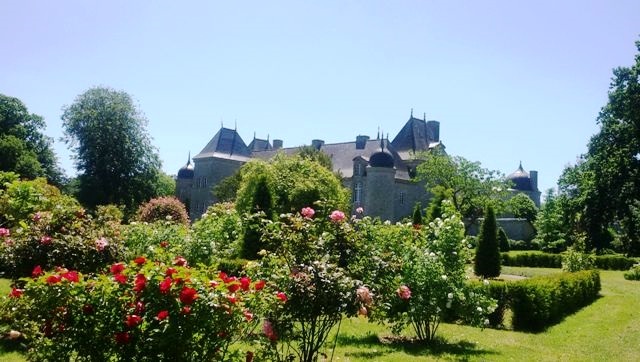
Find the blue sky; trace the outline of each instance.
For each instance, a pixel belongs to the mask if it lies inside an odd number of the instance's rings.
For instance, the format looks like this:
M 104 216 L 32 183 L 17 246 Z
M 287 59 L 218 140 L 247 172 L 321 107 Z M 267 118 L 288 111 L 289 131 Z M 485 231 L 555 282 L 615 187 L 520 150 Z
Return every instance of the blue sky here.
M 221 126 L 235 127 L 248 144 L 255 134 L 260 138 L 283 139 L 285 147 L 307 144 L 315 137 L 330 143 L 354 140 L 358 133 L 375 137 L 378 127 L 393 138 L 413 112 L 441 122 L 441 138 L 450 152 L 507 174 L 515 170 L 521 160 L 525 168 L 539 170 L 539 189 L 553 188 L 564 167 L 585 151 L 590 136 L 597 132 L 596 116 L 606 101 L 613 68 L 631 65 L 636 51 L 634 42 L 640 39 L 640 1 L 282 1 L 6 1 L 0 1 L 0 93 L 20 98 L 32 112 L 46 117 L 46 134 L 55 138 L 55 151 L 69 176 L 75 173 L 69 151 L 62 142 L 62 108 L 92 86 L 106 86 L 132 94 L 149 121 L 148 130 L 159 152 L 165 172 L 173 174 L 186 163 L 188 151 L 196 155 Z

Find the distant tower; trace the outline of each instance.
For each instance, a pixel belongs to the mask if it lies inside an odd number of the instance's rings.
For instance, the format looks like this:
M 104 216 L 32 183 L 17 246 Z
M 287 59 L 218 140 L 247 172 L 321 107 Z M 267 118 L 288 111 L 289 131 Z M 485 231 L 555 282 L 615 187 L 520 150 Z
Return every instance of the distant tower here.
M 533 170 L 529 172 L 527 172 L 523 169 L 521 161 L 518 168 L 518 169 L 505 178 L 513 183 L 513 188 L 509 190 L 515 194 L 518 193 L 524 193 L 535 203 L 536 207 L 540 208 L 540 197 L 541 193 L 538 188 L 538 172 Z
M 189 151 L 188 161 L 178 172 L 176 183 L 176 190 L 175 194 L 180 201 L 184 203 L 187 209 L 187 214 L 189 214 L 191 201 L 191 191 L 193 183 L 194 175 L 194 168 L 191 162 L 190 152 Z
M 382 221 L 389 220 L 394 222 L 394 191 L 396 170 L 394 166 L 394 159 L 392 155 L 389 151 L 384 149 L 384 143 L 388 140 L 382 139 L 380 143 L 381 146 L 379 151 L 370 155 L 369 164 L 367 168 L 367 174 L 365 192 L 365 200 L 367 200 L 366 214 L 371 215 L 379 216 Z

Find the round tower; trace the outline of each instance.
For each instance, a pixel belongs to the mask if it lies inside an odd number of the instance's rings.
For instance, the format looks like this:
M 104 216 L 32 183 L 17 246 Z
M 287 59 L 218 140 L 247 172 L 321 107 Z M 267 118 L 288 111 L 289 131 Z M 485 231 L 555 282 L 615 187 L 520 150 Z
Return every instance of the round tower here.
M 190 211 L 191 194 L 194 176 L 194 167 L 191 161 L 190 154 L 189 152 L 188 161 L 186 165 L 179 169 L 176 180 L 176 189 L 175 194 L 178 199 L 185 204 L 188 215 Z
M 365 194 L 366 205 L 365 210 L 365 214 L 379 216 L 381 220 L 394 220 L 394 187 L 396 170 L 394 166 L 394 159 L 390 152 L 382 149 L 371 155 L 369 161 L 369 166 L 367 166 L 367 172 Z

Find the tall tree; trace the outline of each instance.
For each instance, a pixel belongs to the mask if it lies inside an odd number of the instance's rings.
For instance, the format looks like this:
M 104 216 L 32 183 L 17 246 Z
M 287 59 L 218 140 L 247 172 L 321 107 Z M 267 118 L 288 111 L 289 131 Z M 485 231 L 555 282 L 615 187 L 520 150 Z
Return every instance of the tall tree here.
M 495 213 L 492 207 L 488 206 L 485 212 L 485 218 L 481 225 L 476 252 L 474 264 L 474 270 L 475 274 L 484 278 L 492 278 L 500 276 L 501 266 L 501 258 L 498 240 L 498 233 Z
M 75 153 L 74 157 L 76 167 L 79 172 L 79 200 L 89 208 L 105 204 L 117 204 L 125 206 L 125 211 L 129 216 L 134 213 L 139 204 L 156 196 L 158 180 L 160 173 L 160 161 L 146 130 L 147 120 L 138 109 L 130 95 L 124 92 L 96 86 L 79 95 L 71 106 L 66 106 L 62 116 L 64 131 L 64 140 Z
M 585 231 L 587 236 L 587 245 L 597 249 L 608 248 L 610 239 L 609 227 L 614 227 L 620 235 L 629 253 L 638 253 L 632 250 L 640 250 L 637 246 L 640 242 L 640 235 L 636 230 L 636 204 L 640 199 L 640 40 L 635 43 L 639 52 L 635 57 L 635 63 L 630 67 L 621 67 L 614 69 L 612 82 L 610 86 L 608 103 L 602 108 L 597 119 L 600 129 L 589 141 L 588 151 L 582 158 L 579 164 L 566 170 L 559 182 L 560 188 L 572 198 L 572 206 L 581 213 L 581 218 L 575 226 L 585 228 L 576 232 Z
M 42 116 L 30 113 L 22 101 L 16 98 L 0 94 L 0 170 L 15 172 L 26 178 L 46 177 L 49 182 L 58 186 L 63 182 L 63 173 L 57 164 L 56 158 L 52 148 L 52 139 L 41 132 L 46 128 Z
M 435 194 L 443 191 L 437 187 L 451 191 L 451 199 L 455 207 L 464 217 L 473 223 L 481 216 L 485 207 L 490 205 L 495 209 L 500 210 L 503 206 L 503 201 L 507 194 L 508 184 L 499 172 L 482 168 L 480 162 L 473 162 L 459 156 L 449 156 L 445 154 L 432 152 L 423 156 L 424 160 L 418 167 L 418 179 L 424 181 L 426 189 Z

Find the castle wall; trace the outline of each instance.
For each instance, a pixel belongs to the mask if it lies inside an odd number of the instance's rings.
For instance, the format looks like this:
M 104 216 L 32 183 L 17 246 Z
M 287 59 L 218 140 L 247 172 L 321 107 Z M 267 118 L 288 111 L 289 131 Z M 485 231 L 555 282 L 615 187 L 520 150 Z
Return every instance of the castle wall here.
M 404 218 L 411 218 L 415 204 L 420 202 L 423 209 L 428 205 L 428 196 L 423 183 L 419 183 L 402 180 L 395 180 L 394 213 L 395 219 L 392 221 L 399 221 Z
M 394 214 L 395 194 L 394 190 L 395 178 L 395 169 L 383 167 L 367 167 L 367 174 L 364 193 L 366 202 L 364 208 L 364 214 L 378 217 L 384 221 L 388 220 L 395 221 Z
M 205 212 L 208 207 L 217 201 L 213 193 L 213 187 L 224 179 L 234 174 L 244 163 L 242 161 L 219 158 L 204 158 L 200 159 L 194 159 L 194 177 L 191 192 L 191 201 L 190 216 L 191 220 L 196 220 Z
M 498 226 L 503 228 L 509 239 L 516 240 L 531 241 L 535 236 L 535 230 L 529 221 L 525 219 L 515 218 L 497 218 L 497 222 Z M 468 234 L 474 236 L 478 234 L 483 219 L 479 219 L 478 222 L 472 225 L 468 229 Z

